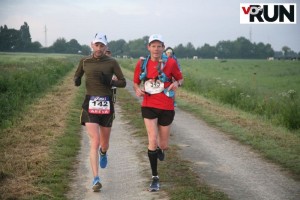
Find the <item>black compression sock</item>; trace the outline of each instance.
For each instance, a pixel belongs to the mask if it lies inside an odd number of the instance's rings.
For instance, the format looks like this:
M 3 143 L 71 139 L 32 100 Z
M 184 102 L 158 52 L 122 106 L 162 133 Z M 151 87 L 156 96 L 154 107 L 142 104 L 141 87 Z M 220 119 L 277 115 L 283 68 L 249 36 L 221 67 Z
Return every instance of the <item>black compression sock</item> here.
M 158 175 L 157 168 L 157 150 L 153 151 L 152 151 L 148 149 L 148 155 L 149 159 L 152 172 L 153 177 L 154 176 L 157 176 Z

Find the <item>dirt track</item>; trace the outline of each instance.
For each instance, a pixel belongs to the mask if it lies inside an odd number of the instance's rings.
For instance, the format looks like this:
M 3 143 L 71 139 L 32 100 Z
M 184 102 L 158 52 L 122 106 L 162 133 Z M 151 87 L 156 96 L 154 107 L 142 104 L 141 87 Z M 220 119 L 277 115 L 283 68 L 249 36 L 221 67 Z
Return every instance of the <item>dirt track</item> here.
M 267 162 L 249 148 L 231 139 L 226 135 L 208 126 L 203 122 L 176 107 L 176 114 L 172 129 L 171 143 L 177 144 L 181 148 L 180 153 L 183 159 L 191 161 L 193 169 L 199 176 L 202 180 L 228 194 L 230 198 L 237 200 L 293 200 L 300 199 L 300 183 L 290 178 L 277 166 Z M 135 152 L 135 145 L 140 145 L 139 141 L 133 139 L 128 131 L 130 128 L 118 117 L 114 123 L 111 140 L 109 154 L 109 164 L 107 169 L 99 171 L 103 182 L 103 190 L 99 193 L 93 193 L 91 190 L 91 174 L 88 157 L 88 139 L 83 131 L 82 153 L 79 156 L 79 160 L 77 178 L 74 182 L 73 189 L 70 193 L 69 199 L 160 199 L 157 193 L 150 193 L 146 191 L 149 183 L 148 177 L 150 172 L 145 152 Z M 127 88 L 133 95 L 132 85 L 128 84 Z M 158 194 L 165 196 L 162 190 Z M 139 153 L 145 154 L 141 159 Z
M 68 195 L 71 200 L 94 200 L 98 199 L 105 200 L 138 200 L 163 199 L 167 199 L 159 196 L 165 196 L 163 192 L 159 193 L 151 193 L 147 191 L 150 181 L 151 175 L 149 169 L 149 164 L 146 155 L 146 150 L 143 152 L 138 152 L 135 150 L 140 149 L 139 145 L 143 145 L 136 138 L 132 137 L 129 126 L 124 121 L 120 119 L 120 108 L 116 105 L 116 118 L 112 130 L 110 141 L 110 148 L 108 152 L 108 167 L 99 171 L 101 180 L 103 186 L 101 192 L 92 192 L 91 188 L 92 184 L 92 173 L 89 160 L 89 139 L 84 126 L 82 129 L 82 136 L 83 138 L 81 143 L 82 147 L 78 159 L 78 169 L 74 177 L 76 177 L 72 185 L 72 189 Z M 148 176 L 142 175 L 147 174 Z
M 177 109 L 175 119 L 172 129 L 173 136 L 171 141 L 181 147 L 181 154 L 183 158 L 193 163 L 193 168 L 206 183 L 220 189 L 224 192 L 228 194 L 230 198 L 238 200 L 291 200 L 300 199 L 300 183 L 293 180 L 286 175 L 279 167 L 264 160 L 258 154 L 253 152 L 250 148 L 231 139 L 226 135 L 208 126 L 204 122 L 200 121 L 187 113 Z

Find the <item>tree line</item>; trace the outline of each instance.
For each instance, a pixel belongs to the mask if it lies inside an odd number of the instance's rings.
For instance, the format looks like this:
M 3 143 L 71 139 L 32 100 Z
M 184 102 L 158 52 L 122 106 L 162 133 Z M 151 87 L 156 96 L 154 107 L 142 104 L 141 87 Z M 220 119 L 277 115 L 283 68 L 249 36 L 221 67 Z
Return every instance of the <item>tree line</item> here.
M 233 41 L 228 40 L 218 42 L 214 47 L 206 43 L 201 47 L 195 48 L 193 44 L 189 42 L 186 45 L 180 44 L 174 47 L 173 48 L 177 58 L 183 58 L 213 58 L 230 59 L 228 58 L 237 59 L 264 59 L 272 57 L 279 59 L 300 59 L 300 52 L 296 53 L 286 46 L 282 47 L 282 51 L 274 51 L 270 44 L 265 44 L 261 42 L 257 43 L 253 43 L 244 37 L 240 37 Z M 127 44 L 126 41 L 122 39 L 116 41 L 112 41 L 108 43 L 109 49 L 113 52 L 114 56 L 124 56 L 124 55 L 136 58 L 149 54 L 146 47 L 149 36 L 144 36 L 143 38 L 130 41 Z
M 289 59 L 300 58 L 300 53 L 295 52 L 286 46 L 282 47 L 282 51 L 275 52 L 270 44 L 265 44 L 261 42 L 257 43 L 253 43 L 244 37 L 240 37 L 233 41 L 228 40 L 226 41 L 220 41 L 214 46 L 205 43 L 202 47 L 196 47 L 190 42 L 185 45 L 181 44 L 174 47 L 173 48 L 178 58 L 191 58 L 195 57 L 200 58 L 213 58 L 217 57 L 223 59 L 233 58 L 240 59 L 265 59 L 271 57 L 282 59 Z M 64 53 L 89 55 L 91 52 L 91 48 L 87 45 L 80 45 L 76 39 L 72 39 L 69 41 L 63 38 L 58 38 L 50 47 L 43 47 L 38 41 L 32 42 L 28 24 L 25 21 L 19 30 L 11 29 L 5 25 L 0 27 L 0 51 L 17 52 L 31 52 L 54 53 Z M 127 42 L 123 39 L 108 42 L 108 46 L 114 56 L 119 57 L 127 56 L 126 57 L 138 58 L 141 56 L 146 56 L 148 52 L 146 47 L 149 36 L 144 36 L 143 38 L 137 39 Z
M 13 52 L 29 52 L 52 53 L 63 53 L 74 54 L 81 53 L 87 55 L 91 53 L 90 47 L 86 45 L 80 45 L 74 38 L 67 42 L 64 38 L 59 38 L 54 42 L 52 46 L 48 47 L 42 47 L 41 43 L 37 41 L 33 42 L 31 37 L 29 25 L 25 21 L 19 30 L 13 29 L 14 28 L 9 28 L 5 25 L 0 27 L 0 51 Z

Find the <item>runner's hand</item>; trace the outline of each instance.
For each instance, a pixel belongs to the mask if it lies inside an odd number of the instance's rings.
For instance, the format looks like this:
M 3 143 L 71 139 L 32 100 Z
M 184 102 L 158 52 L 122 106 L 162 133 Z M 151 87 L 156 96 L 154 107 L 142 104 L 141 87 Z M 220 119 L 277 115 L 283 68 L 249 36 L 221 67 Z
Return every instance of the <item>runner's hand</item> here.
M 74 80 L 75 86 L 80 86 L 81 84 L 81 77 L 74 77 Z
M 137 97 L 141 97 L 145 95 L 145 91 L 144 91 L 138 87 L 134 87 L 135 91 Z
M 175 91 L 176 91 L 176 90 L 179 86 L 178 81 L 174 81 L 168 88 L 168 91 L 172 90 Z
M 111 86 L 112 82 L 112 74 L 105 74 L 102 72 L 101 71 L 100 79 L 101 83 L 108 86 Z

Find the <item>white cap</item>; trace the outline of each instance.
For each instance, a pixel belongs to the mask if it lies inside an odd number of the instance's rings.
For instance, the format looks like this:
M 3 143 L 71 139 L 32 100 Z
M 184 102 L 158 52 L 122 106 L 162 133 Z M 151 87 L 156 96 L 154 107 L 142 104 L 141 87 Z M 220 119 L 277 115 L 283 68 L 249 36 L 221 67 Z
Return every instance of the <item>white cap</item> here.
M 173 53 L 172 49 L 170 48 L 166 50 L 166 53 Z
M 149 44 L 154 41 L 156 40 L 161 42 L 164 43 L 162 35 L 158 34 L 153 34 L 149 37 L 149 41 L 148 44 Z
M 108 43 L 106 35 L 102 33 L 96 33 L 96 34 L 92 42 L 94 44 L 98 42 L 103 43 L 105 45 L 109 44 Z

